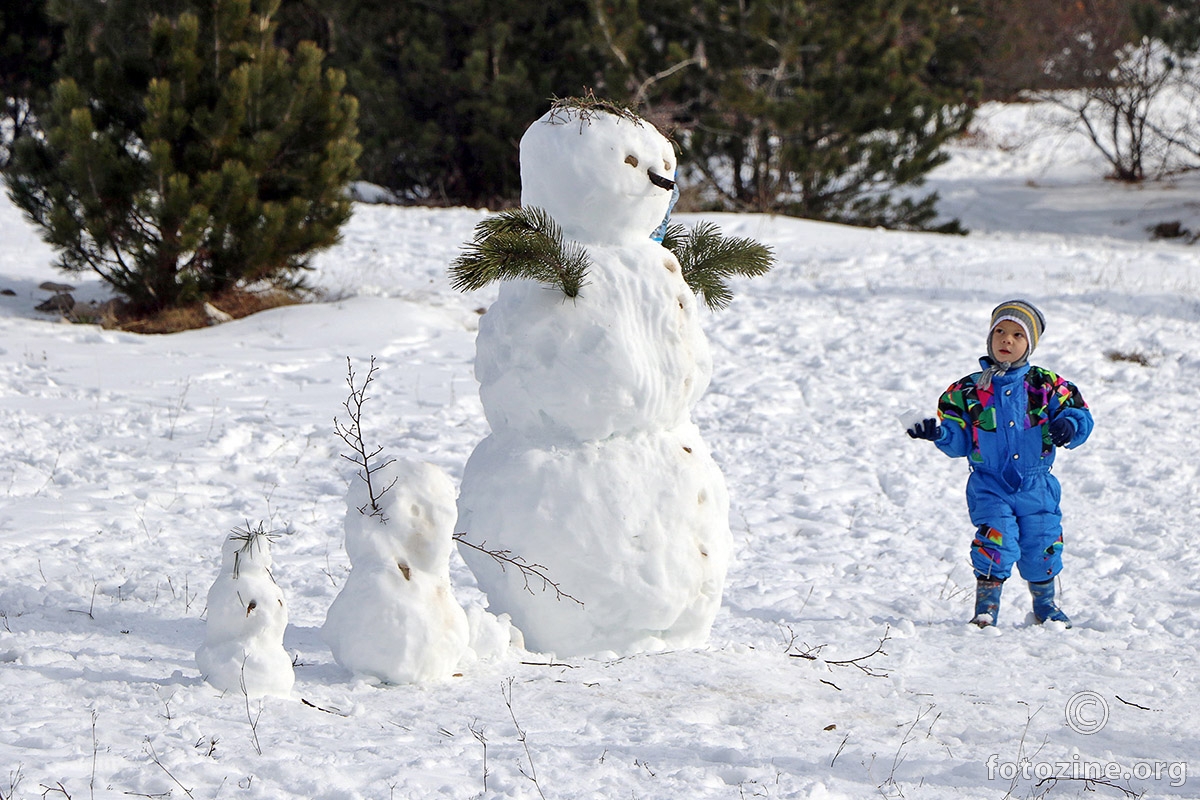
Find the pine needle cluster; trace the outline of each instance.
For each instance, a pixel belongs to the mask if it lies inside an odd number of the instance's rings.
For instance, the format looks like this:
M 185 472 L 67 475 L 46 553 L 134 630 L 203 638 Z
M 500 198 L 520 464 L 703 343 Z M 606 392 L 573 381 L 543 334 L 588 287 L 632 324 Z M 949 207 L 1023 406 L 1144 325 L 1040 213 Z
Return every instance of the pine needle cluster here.
M 565 243 L 561 229 L 548 213 L 540 208 L 532 207 L 506 210 L 477 224 L 472 241 L 450 267 L 452 286 L 461 291 L 479 289 L 497 280 L 530 279 L 561 290 L 567 297 L 574 298 L 578 295 L 590 264 L 586 250 L 578 243 Z
M 683 225 L 675 224 L 668 227 L 662 243 L 679 261 L 682 275 L 693 292 L 701 296 L 711 310 L 720 310 L 728 306 L 733 298 L 727 279 L 735 274 L 751 277 L 765 274 L 774 265 L 774 256 L 771 248 L 751 239 L 723 236 L 718 227 L 712 223 L 700 222 L 689 233 Z
M 561 229 L 549 214 L 540 208 L 532 207 L 507 210 L 478 223 L 472 241 L 450 267 L 451 284 L 460 291 L 477 290 L 499 280 L 529 279 L 560 290 L 569 298 L 577 297 L 590 265 L 589 255 L 581 244 L 565 242 Z M 725 237 L 714 223 L 701 222 L 689 232 L 681 223 L 669 226 L 662 244 L 677 257 L 686 283 L 714 311 L 727 307 L 733 298 L 727 279 L 736 275 L 752 277 L 766 273 L 775 263 L 771 248 L 749 238 Z
M 255 551 L 260 551 L 267 548 L 280 537 L 280 533 L 276 531 L 266 531 L 264 522 L 260 521 L 256 527 L 251 527 L 248 520 L 244 528 L 234 528 L 228 537 L 229 541 L 238 542 L 242 544 L 234 554 L 234 563 L 232 573 L 234 579 L 239 578 L 241 557 L 244 554 L 253 560 Z

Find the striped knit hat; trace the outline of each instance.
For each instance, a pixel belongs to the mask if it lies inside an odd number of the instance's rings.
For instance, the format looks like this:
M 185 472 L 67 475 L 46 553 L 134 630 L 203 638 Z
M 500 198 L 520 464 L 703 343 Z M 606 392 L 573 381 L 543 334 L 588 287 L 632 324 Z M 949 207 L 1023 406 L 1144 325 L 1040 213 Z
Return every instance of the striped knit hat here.
M 992 349 L 992 333 L 1001 321 L 1010 320 L 1021 326 L 1025 333 L 1028 343 L 1027 351 L 1022 359 L 1010 366 L 1015 366 L 1025 362 L 1035 349 L 1045 328 L 1044 316 L 1034 305 L 1025 300 L 1015 299 L 1002 303 L 993 309 L 987 342 L 988 355 L 995 361 L 996 357 Z
M 1036 347 L 1045 328 L 1044 316 L 1034 305 L 1025 300 L 1015 299 L 1002 303 L 993 309 L 987 339 L 987 352 L 993 364 L 985 370 L 977 382 L 978 387 L 985 389 L 989 387 L 994 376 L 1005 374 L 1009 369 L 1020 366 L 1026 363 Z M 1006 320 L 1015 322 L 1024 330 L 1028 344 L 1026 352 L 1021 358 L 1012 363 L 1000 362 L 993 351 L 992 342 L 992 334 L 999 323 Z

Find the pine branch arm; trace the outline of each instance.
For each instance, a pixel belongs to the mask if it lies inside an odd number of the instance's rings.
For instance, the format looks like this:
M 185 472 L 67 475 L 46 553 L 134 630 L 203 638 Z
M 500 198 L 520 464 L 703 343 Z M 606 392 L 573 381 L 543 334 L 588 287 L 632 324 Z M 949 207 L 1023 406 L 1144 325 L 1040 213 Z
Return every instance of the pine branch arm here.
M 585 249 L 576 244 L 566 244 L 561 230 L 547 212 L 537 208 L 522 208 L 503 212 L 477 224 L 472 241 L 450 266 L 451 284 L 460 291 L 479 289 L 499 280 L 528 279 L 560 289 L 568 297 L 577 297 L 590 263 Z

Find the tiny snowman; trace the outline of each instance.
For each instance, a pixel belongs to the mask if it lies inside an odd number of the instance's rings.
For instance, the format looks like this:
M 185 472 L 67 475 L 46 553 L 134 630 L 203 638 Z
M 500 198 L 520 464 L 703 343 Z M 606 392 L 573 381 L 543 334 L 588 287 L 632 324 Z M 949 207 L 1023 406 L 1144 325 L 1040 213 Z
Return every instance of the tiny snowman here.
M 352 568 L 345 584 L 328 610 L 322 633 L 338 664 L 354 674 L 371 676 L 388 683 L 415 683 L 450 677 L 468 651 L 469 631 L 467 615 L 453 596 L 449 575 L 455 505 L 455 487 L 444 471 L 430 464 L 392 461 L 372 471 L 373 499 L 364 480 L 354 480 L 346 499 L 345 544 Z
M 282 643 L 289 616 L 282 592 L 271 574 L 270 534 L 263 531 L 262 527 L 252 530 L 248 527 L 229 534 L 223 545 L 221 570 L 208 593 L 205 643 L 197 650 L 196 659 L 200 672 L 209 683 L 222 691 L 243 692 L 251 698 L 266 695 L 288 696 L 294 683 L 293 662 Z
M 710 381 L 712 363 L 698 315 L 697 292 L 715 309 L 728 300 L 723 275 L 761 273 L 771 266 L 770 250 L 747 240 L 722 239 L 712 226 L 699 226 L 685 242 L 675 225 L 662 245 L 651 237 L 669 211 L 676 167 L 674 148 L 654 127 L 626 110 L 591 98 L 560 101 L 525 132 L 520 145 L 523 208 L 480 222 L 474 240 L 451 268 L 456 287 L 469 290 L 503 278 L 497 299 L 481 320 L 474 368 L 491 434 L 478 445 L 464 468 L 455 530 L 473 547 L 459 549 L 495 613 L 508 613 L 531 649 L 566 655 L 637 652 L 705 643 L 720 602 L 732 545 L 725 481 L 689 414 Z M 533 574 L 487 554 L 504 553 L 538 568 Z

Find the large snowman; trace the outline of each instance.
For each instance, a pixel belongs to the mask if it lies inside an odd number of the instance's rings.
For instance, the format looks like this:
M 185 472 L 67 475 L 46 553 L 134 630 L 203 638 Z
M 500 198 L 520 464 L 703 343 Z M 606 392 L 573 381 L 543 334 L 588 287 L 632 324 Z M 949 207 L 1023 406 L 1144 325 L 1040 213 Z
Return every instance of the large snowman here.
M 477 446 L 464 469 L 455 531 L 475 545 L 510 554 L 538 567 L 568 598 L 524 572 L 473 549 L 459 548 L 495 613 L 509 613 L 531 650 L 567 655 L 640 652 L 705 643 L 720 602 L 731 549 L 726 485 L 689 413 L 711 380 L 711 356 L 698 319 L 698 304 L 674 254 L 650 237 L 669 210 L 676 164 L 672 144 L 648 123 L 620 109 L 559 104 L 529 128 L 520 143 L 523 210 L 540 209 L 559 225 L 566 251 L 585 254 L 587 269 L 573 297 L 532 278 L 506 281 L 479 325 L 475 369 L 491 434 Z

